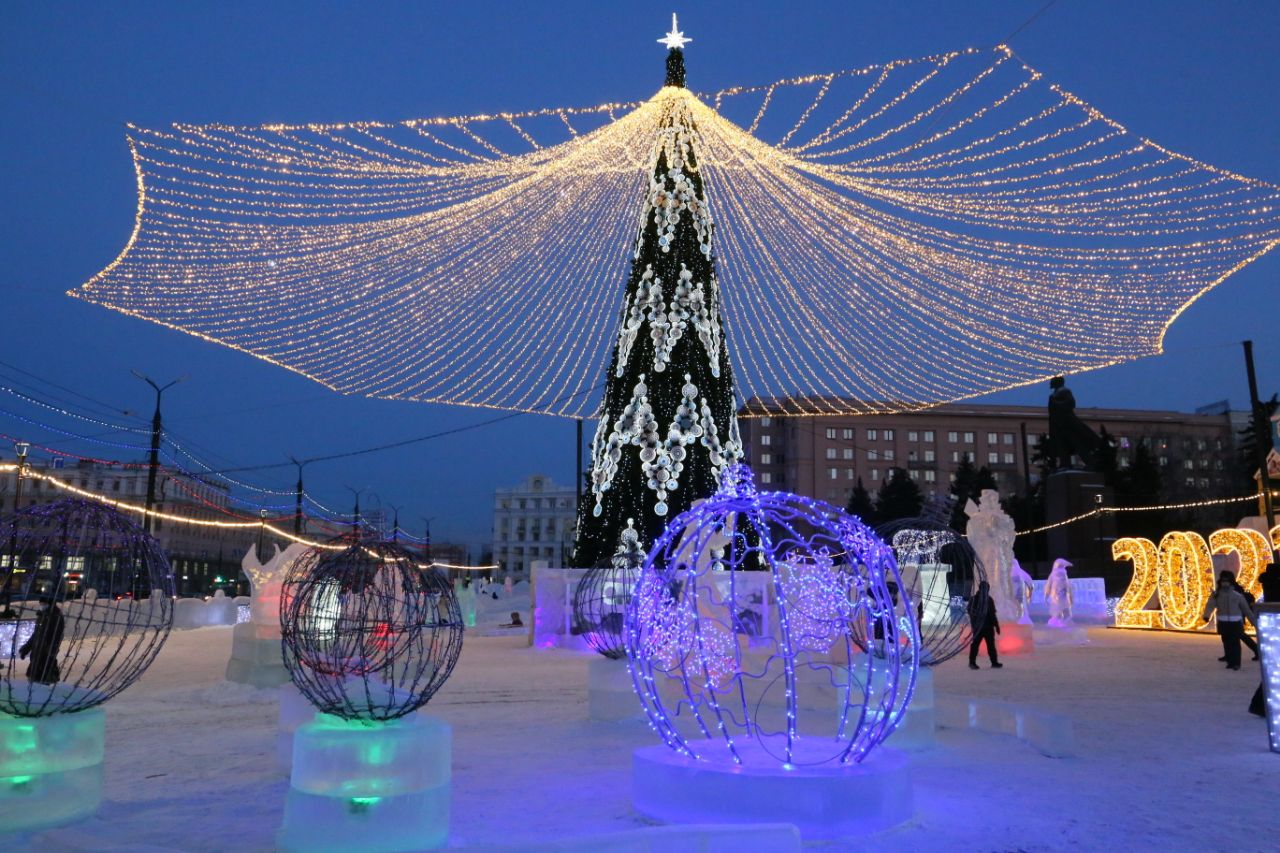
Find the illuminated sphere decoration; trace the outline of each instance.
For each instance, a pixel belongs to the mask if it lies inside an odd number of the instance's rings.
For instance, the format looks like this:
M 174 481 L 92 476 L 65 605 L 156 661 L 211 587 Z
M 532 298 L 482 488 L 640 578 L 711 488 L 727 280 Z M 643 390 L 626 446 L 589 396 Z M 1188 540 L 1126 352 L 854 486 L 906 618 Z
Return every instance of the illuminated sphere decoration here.
M 877 528 L 877 534 L 893 548 L 907 598 L 914 608 L 920 636 L 919 665 L 929 667 L 945 662 L 967 648 L 973 635 L 967 609 L 968 601 L 986 575 L 980 560 L 964 535 L 939 522 L 923 518 L 906 518 L 884 523 Z
M 587 570 L 574 591 L 573 609 L 575 632 L 581 635 L 590 648 L 606 658 L 617 660 L 626 657 L 624 628 L 627 608 L 645 556 L 639 545 L 639 533 L 629 524 L 623 532 L 619 549 L 609 565 L 597 566 Z
M 321 712 L 353 720 L 394 720 L 411 713 L 427 703 L 448 678 L 461 652 L 464 624 L 459 604 L 449 580 L 436 569 L 420 568 L 415 558 L 403 547 L 387 541 L 342 537 L 327 546 L 313 547 L 294 563 L 284 581 L 281 598 L 281 626 L 285 664 L 295 685 Z
M 892 549 L 857 519 L 828 504 L 783 492 L 757 492 L 745 464 L 726 469 L 718 493 L 673 520 L 648 553 L 627 614 L 626 645 L 636 690 L 652 725 L 671 749 L 688 758 L 751 768 L 790 768 L 860 763 L 901 721 L 915 684 L 917 634 L 910 612 L 895 601 L 892 587 L 903 587 Z M 858 644 L 859 635 L 878 637 L 872 648 Z
M 16 560 L 0 566 L 0 712 L 21 717 L 38 717 L 82 711 L 97 706 L 134 683 L 152 663 L 170 633 L 174 612 L 174 581 L 170 566 L 158 543 L 132 520 L 105 504 L 75 498 L 30 507 L 6 517 L 0 525 L 0 547 L 6 555 L 16 553 Z

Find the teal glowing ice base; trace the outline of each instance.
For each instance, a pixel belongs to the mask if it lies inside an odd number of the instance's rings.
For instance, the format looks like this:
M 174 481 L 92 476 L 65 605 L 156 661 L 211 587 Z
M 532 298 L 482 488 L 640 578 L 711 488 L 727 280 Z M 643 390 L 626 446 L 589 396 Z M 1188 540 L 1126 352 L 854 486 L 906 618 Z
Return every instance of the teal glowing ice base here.
M 318 713 L 314 721 L 296 729 L 293 744 L 293 770 L 277 847 L 283 851 L 345 851 L 369 853 L 390 853 L 443 847 L 448 839 L 451 772 L 451 728 L 439 719 L 418 714 L 390 722 L 352 721 Z
M 97 810 L 102 797 L 105 717 L 101 707 L 79 712 L 41 717 L 18 717 L 0 713 L 0 832 L 30 831 L 59 826 L 90 816 Z

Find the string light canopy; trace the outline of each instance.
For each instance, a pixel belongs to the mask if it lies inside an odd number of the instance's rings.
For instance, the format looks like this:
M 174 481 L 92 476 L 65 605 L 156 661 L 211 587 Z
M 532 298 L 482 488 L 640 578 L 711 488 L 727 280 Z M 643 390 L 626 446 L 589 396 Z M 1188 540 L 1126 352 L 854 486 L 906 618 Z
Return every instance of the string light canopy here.
M 1178 154 L 1127 130 L 999 45 L 704 94 L 668 85 L 643 102 L 401 121 L 298 125 L 129 127 L 139 198 L 135 232 L 118 258 L 71 295 L 253 354 L 344 393 L 582 417 L 597 411 L 624 283 L 660 118 L 678 107 L 692 118 L 716 241 L 723 318 L 740 400 L 777 400 L 787 414 L 905 411 L 1158 353 L 1168 327 L 1196 298 L 1280 242 L 1280 189 Z

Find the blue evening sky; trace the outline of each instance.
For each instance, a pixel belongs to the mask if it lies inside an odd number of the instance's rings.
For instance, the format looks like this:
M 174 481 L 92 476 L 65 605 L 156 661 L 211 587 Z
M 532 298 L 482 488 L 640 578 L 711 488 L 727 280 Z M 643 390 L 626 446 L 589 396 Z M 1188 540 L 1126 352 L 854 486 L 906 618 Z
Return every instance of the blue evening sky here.
M 662 82 L 664 50 L 654 42 L 668 27 L 671 3 L 531 3 L 57 2 L 9 4 L 0 31 L 0 163 L 3 303 L 0 359 L 124 409 L 150 413 L 150 391 L 129 374 L 132 367 L 162 378 L 190 374 L 166 399 L 167 420 L 177 433 L 207 449 L 211 464 L 252 464 L 354 449 L 465 425 L 494 416 L 479 410 L 344 397 L 250 357 L 64 296 L 114 258 L 131 232 L 135 205 L 133 173 L 120 121 L 155 127 L 176 122 L 260 123 L 412 118 L 647 98 Z M 1271 182 L 1280 182 L 1276 93 L 1280 91 L 1280 3 L 1060 0 L 1009 42 L 1025 61 L 1125 125 L 1177 151 Z M 678 6 L 682 29 L 695 40 L 686 51 L 691 87 L 705 91 L 1002 42 L 1045 2 L 736 2 Z M 479 545 L 488 538 L 492 490 L 540 471 L 570 483 L 574 466 L 572 421 L 523 416 L 497 425 L 394 451 L 308 468 L 307 489 L 331 505 L 349 505 L 345 486 L 374 488 L 384 505 L 401 504 L 404 526 L 420 530 L 422 515 L 434 516 L 433 537 Z M 1186 409 L 1224 398 L 1241 408 L 1247 396 L 1239 340 L 1255 338 L 1264 396 L 1280 382 L 1280 343 L 1276 335 L 1280 257 L 1266 257 L 1229 280 L 1186 312 L 1167 338 L 1166 355 L 1077 377 L 1071 383 L 1081 404 Z M 290 488 L 292 468 L 247 475 L 262 484 Z M 1041 404 L 1045 388 L 999 394 L 995 401 Z

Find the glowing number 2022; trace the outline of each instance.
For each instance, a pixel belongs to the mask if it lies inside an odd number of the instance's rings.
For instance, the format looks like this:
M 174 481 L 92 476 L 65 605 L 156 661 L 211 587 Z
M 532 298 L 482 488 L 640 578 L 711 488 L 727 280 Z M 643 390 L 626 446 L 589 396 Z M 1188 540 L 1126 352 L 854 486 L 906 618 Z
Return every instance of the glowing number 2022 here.
M 1235 552 L 1240 560 L 1237 582 L 1256 596 L 1260 593 L 1259 574 L 1272 559 L 1267 537 L 1257 531 L 1244 528 L 1229 528 L 1213 532 L 1207 542 L 1197 533 L 1172 531 L 1163 537 L 1158 548 L 1150 540 L 1139 538 L 1122 538 L 1115 541 L 1112 548 L 1114 560 L 1132 560 L 1135 571 L 1130 584 L 1116 606 L 1115 623 L 1118 627 L 1157 628 L 1164 625 L 1177 630 L 1198 630 L 1207 624 L 1201 615 L 1214 585 L 1212 555 Z M 1269 532 L 1272 543 L 1280 548 L 1280 524 Z M 1158 597 L 1160 610 L 1145 609 L 1154 595 Z

